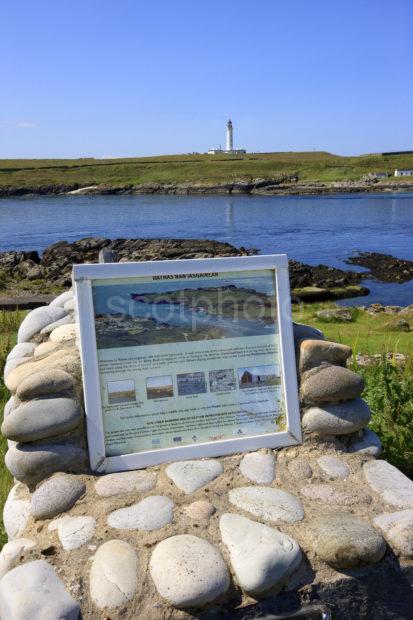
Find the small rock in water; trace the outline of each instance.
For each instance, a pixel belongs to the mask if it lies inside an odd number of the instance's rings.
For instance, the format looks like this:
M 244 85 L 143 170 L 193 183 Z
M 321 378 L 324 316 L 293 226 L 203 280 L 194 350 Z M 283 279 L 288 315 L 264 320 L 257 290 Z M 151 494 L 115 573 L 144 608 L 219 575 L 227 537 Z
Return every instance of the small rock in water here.
M 396 507 L 403 508 L 413 508 L 413 482 L 395 467 L 386 461 L 382 460 L 371 460 L 364 464 L 363 468 L 366 479 L 372 490 L 379 494 L 383 501 Z
M 72 376 L 63 370 L 59 369 L 50 368 L 48 369 L 43 369 L 35 373 L 23 380 L 18 387 L 15 395 L 22 400 L 29 400 L 44 395 L 65 392 L 73 389 L 74 384 L 74 380 Z
M 156 485 L 156 474 L 151 472 L 139 471 L 128 471 L 124 472 L 109 474 L 103 476 L 96 481 L 95 486 L 95 490 L 98 495 L 102 497 L 108 497 L 116 495 L 121 495 L 135 493 L 144 493 L 151 490 Z
M 319 558 L 334 568 L 350 568 L 372 564 L 381 560 L 384 555 L 386 548 L 384 540 L 370 525 L 350 514 L 344 513 L 332 513 L 317 516 L 309 525 L 308 532 L 313 549 Z
M 358 374 L 346 368 L 340 366 L 324 365 L 309 371 L 303 376 L 303 380 L 301 386 L 301 395 L 304 401 L 310 403 L 332 403 L 340 401 L 353 399 L 359 396 L 364 390 L 364 383 L 362 377 Z
M 218 461 L 212 460 L 200 460 L 177 462 L 173 463 L 167 467 L 165 471 L 168 476 L 175 484 L 178 488 L 188 494 L 193 492 L 210 482 L 223 473 L 223 469 L 222 464 Z
M 413 508 L 396 512 L 377 515 L 373 520 L 374 525 L 381 530 L 384 537 L 394 550 L 400 555 L 408 557 L 413 557 Z
M 337 365 L 344 365 L 346 361 L 351 355 L 351 348 L 346 345 L 336 343 L 317 339 L 318 340 L 309 340 L 311 339 L 302 341 L 300 348 L 300 359 L 299 364 L 300 372 L 303 373 L 315 367 L 319 366 L 324 362 Z
M 9 620 L 78 620 L 80 612 L 80 606 L 69 594 L 53 568 L 49 563 L 43 560 L 36 560 L 17 567 L 6 574 L 0 581 L 0 617 Z
M 273 454 L 256 452 L 254 453 L 249 453 L 244 456 L 240 464 L 240 469 L 243 476 L 255 483 L 262 484 L 269 484 L 275 479 L 275 462 Z
M 90 573 L 90 592 L 93 603 L 100 609 L 108 608 L 113 609 L 126 604 L 133 598 L 137 590 L 139 573 L 138 556 L 135 550 L 126 542 L 119 540 L 109 540 L 99 547 L 94 557 Z
M 43 398 L 45 399 L 32 400 L 25 403 L 16 408 L 4 421 L 1 428 L 3 435 L 8 438 L 18 442 L 31 442 L 49 438 L 74 430 L 80 424 L 81 418 L 81 413 L 78 404 L 74 400 L 67 398 Z
M 62 318 L 67 314 L 65 310 L 57 306 L 43 306 L 45 307 L 40 307 L 33 310 L 25 317 L 20 326 L 18 332 L 18 337 L 17 339 L 18 343 L 28 342 L 35 335 L 41 331 L 45 326 Z
M 353 453 L 356 452 L 362 454 L 368 454 L 374 456 L 379 456 L 382 450 L 382 446 L 381 442 L 379 438 L 375 432 L 369 429 L 364 429 L 362 437 L 353 441 L 349 447 L 349 451 Z
M 8 536 L 9 540 L 20 537 L 24 531 L 28 520 L 30 516 L 30 502 L 28 498 L 27 491 L 23 484 L 17 483 L 11 489 L 5 503 L 3 511 L 3 521 L 4 527 Z
M 54 473 L 60 471 L 78 472 L 83 471 L 87 464 L 87 455 L 83 448 L 79 446 L 65 442 L 66 443 L 24 444 L 20 444 L 10 447 L 6 454 L 5 459 L 6 466 L 16 479 L 30 486 L 32 486 Z
M 229 589 L 230 577 L 225 563 L 217 548 L 207 541 L 196 536 L 183 534 L 170 537 L 160 542 L 153 551 L 150 562 L 150 573 L 159 595 L 172 605 L 179 608 L 200 607 L 213 601 Z
M 0 553 L 0 579 L 9 571 L 14 567 L 20 558 L 28 550 L 33 548 L 37 545 L 33 540 L 26 538 L 17 538 L 5 544 Z
M 244 591 L 254 596 L 259 596 L 276 586 L 280 587 L 291 573 L 298 568 L 301 561 L 301 549 L 294 539 L 283 533 L 239 515 L 226 513 L 220 518 L 220 529 L 223 542 L 229 549 L 232 565 L 239 584 Z
M 350 471 L 348 465 L 343 461 L 335 457 L 325 455 L 318 458 L 317 461 L 318 465 L 327 476 L 333 479 L 338 478 L 346 478 L 350 475 Z
M 48 519 L 68 510 L 73 506 L 76 502 L 86 491 L 85 485 L 77 476 L 61 473 L 49 479 L 36 489 L 31 498 L 31 513 L 35 519 Z
M 50 334 L 50 340 L 53 342 L 64 342 L 72 340 L 76 338 L 77 332 L 77 327 L 75 323 L 66 324 L 56 327 Z
M 65 550 L 71 550 L 79 548 L 88 542 L 94 535 L 96 524 L 96 522 L 94 518 L 90 516 L 80 516 L 74 517 L 66 516 L 59 520 L 57 528 L 60 541 Z
M 300 499 L 290 493 L 283 490 L 266 487 L 260 487 L 240 487 L 229 491 L 229 501 L 234 505 L 260 518 L 265 521 L 270 521 L 276 523 L 294 523 L 304 518 L 304 510 Z
M 366 402 L 360 398 L 357 398 L 343 403 L 331 404 L 325 404 L 321 407 L 313 406 L 306 410 L 302 419 L 303 430 L 308 433 L 315 433 L 322 436 L 331 435 L 341 435 L 350 434 L 361 429 L 369 423 L 371 416 L 370 410 Z
M 107 521 L 109 526 L 118 529 L 134 529 L 148 531 L 157 530 L 172 522 L 174 503 L 170 498 L 162 496 L 151 496 L 146 498 L 137 504 L 114 511 L 108 517 Z
M 215 507 L 209 502 L 205 500 L 198 500 L 184 507 L 184 511 L 189 517 L 195 520 L 207 520 L 213 515 L 215 511 Z

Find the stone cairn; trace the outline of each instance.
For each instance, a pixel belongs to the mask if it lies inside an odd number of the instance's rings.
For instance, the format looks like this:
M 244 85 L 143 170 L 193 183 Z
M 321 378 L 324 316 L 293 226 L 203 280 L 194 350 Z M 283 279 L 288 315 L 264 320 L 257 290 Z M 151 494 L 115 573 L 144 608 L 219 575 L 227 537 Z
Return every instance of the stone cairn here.
M 4 522 L 9 540 L 0 553 L 0 620 L 40 619 L 57 620 L 93 619 L 248 618 L 291 604 L 326 603 L 333 609 L 333 618 L 408 618 L 412 608 L 412 595 L 406 576 L 413 550 L 413 483 L 388 462 L 379 459 L 380 439 L 368 427 L 370 410 L 360 396 L 364 388 L 362 378 L 345 366 L 352 351 L 345 345 L 325 341 L 320 331 L 298 324 L 294 328 L 305 440 L 302 446 L 160 465 L 142 470 L 96 476 L 88 468 L 80 361 L 76 340 L 77 328 L 72 291 L 61 294 L 48 306 L 35 309 L 21 322 L 17 344 L 6 359 L 5 382 L 12 395 L 5 408 L 2 430 L 10 445 L 4 462 L 16 480 L 4 507 Z

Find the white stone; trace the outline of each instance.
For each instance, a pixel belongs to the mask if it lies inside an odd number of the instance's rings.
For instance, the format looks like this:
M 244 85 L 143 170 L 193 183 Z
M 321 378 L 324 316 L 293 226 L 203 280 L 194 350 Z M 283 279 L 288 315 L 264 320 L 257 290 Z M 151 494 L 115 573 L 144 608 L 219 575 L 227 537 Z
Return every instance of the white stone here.
M 24 485 L 20 483 L 16 483 L 12 488 L 6 500 L 3 511 L 3 521 L 6 532 L 8 536 L 9 540 L 19 538 L 26 528 L 27 522 L 30 516 L 30 501 L 26 497 L 26 489 Z
M 196 536 L 183 534 L 170 537 L 160 542 L 153 551 L 150 562 L 150 572 L 156 588 L 160 596 L 173 606 L 179 608 L 200 607 L 215 600 L 219 596 L 228 590 L 230 583 L 229 572 L 222 557 L 217 548 L 207 541 Z
M 60 347 L 59 343 L 54 343 L 49 340 L 41 343 L 35 348 L 34 354 L 34 361 L 37 361 L 43 358 L 56 351 Z
M 63 307 L 66 302 L 74 298 L 74 294 L 72 290 L 67 290 L 69 291 L 65 291 L 52 300 L 49 305 L 52 307 L 56 306 Z
M 75 311 L 76 307 L 76 302 L 75 298 L 74 298 L 67 301 L 66 302 L 63 307 L 67 312 L 71 312 Z
M 273 454 L 256 452 L 247 454 L 244 456 L 240 464 L 241 473 L 249 480 L 258 484 L 269 484 L 275 479 L 275 462 Z
M 366 402 L 360 398 L 354 398 L 354 399 L 339 403 L 333 404 L 323 404 L 319 406 L 313 406 L 305 411 L 302 420 L 303 430 L 308 433 L 315 433 L 319 435 L 344 435 L 353 433 L 368 425 L 371 417 L 371 412 Z
M 5 381 L 6 379 L 11 372 L 13 370 L 19 366 L 20 366 L 31 360 L 31 358 L 29 357 L 17 357 L 19 358 L 15 358 L 8 360 L 4 366 L 3 375 Z
M 244 591 L 253 596 L 259 596 L 276 586 L 281 587 L 289 575 L 298 568 L 302 556 L 300 548 L 296 541 L 284 533 L 239 515 L 226 513 L 220 518 L 220 530 L 223 543 L 229 548 L 231 563 L 240 586 Z
M 67 314 L 65 310 L 57 306 L 46 306 L 44 307 L 40 307 L 33 310 L 25 317 L 20 326 L 18 332 L 18 337 L 17 339 L 18 343 L 28 342 L 35 335 L 41 331 L 45 326 L 62 318 Z
M 13 410 L 17 406 L 18 402 L 15 396 L 11 396 L 4 406 L 3 418 L 6 418 Z
M 356 452 L 362 454 L 368 454 L 376 457 L 380 455 L 382 450 L 382 446 L 381 442 L 379 438 L 375 432 L 369 429 L 364 429 L 362 437 L 354 441 L 350 444 L 349 451 L 353 453 Z
M 5 544 L 0 553 L 0 579 L 9 571 L 14 567 L 21 556 L 24 555 L 25 551 L 35 547 L 36 543 L 32 540 L 27 538 L 17 538 Z
M 77 334 L 77 325 L 73 323 L 69 323 L 64 325 L 57 327 L 51 332 L 49 337 L 52 342 L 66 342 L 75 339 Z
M 8 355 L 6 359 L 8 361 L 12 359 L 19 358 L 30 358 L 33 354 L 37 344 L 25 342 L 24 343 L 16 344 L 13 348 Z
M 108 608 L 113 609 L 126 604 L 134 597 L 138 586 L 138 557 L 136 551 L 126 542 L 119 540 L 109 540 L 99 547 L 94 557 L 90 573 L 90 592 L 93 603 L 100 609 Z
M 44 560 L 36 560 L 17 567 L 6 574 L 0 581 L 0 618 L 6 620 L 78 620 L 80 612 L 80 606 L 66 591 L 63 583 L 56 574 L 52 566 Z
M 363 468 L 366 479 L 372 489 L 387 503 L 400 508 L 413 508 L 413 482 L 395 467 L 386 461 L 382 460 L 371 460 L 364 464 Z
M 229 490 L 229 501 L 234 505 L 252 514 L 265 521 L 270 521 L 276 523 L 294 523 L 304 518 L 304 510 L 300 499 L 288 492 L 283 490 L 266 487 L 242 487 Z
M 206 520 L 210 518 L 215 512 L 215 507 L 209 502 L 205 500 L 198 500 L 184 507 L 184 511 L 191 519 L 198 520 Z
M 151 490 L 156 485 L 156 474 L 144 471 L 127 471 L 118 473 L 104 475 L 95 482 L 95 490 L 98 495 L 102 497 L 108 497 L 116 495 L 122 495 L 134 493 L 144 493 Z
M 41 335 L 47 335 L 51 333 L 56 328 L 66 324 L 73 323 L 73 317 L 68 314 L 62 318 L 57 321 L 56 321 L 45 326 L 40 332 Z
M 94 518 L 90 516 L 84 516 L 72 517 L 68 516 L 58 521 L 57 528 L 59 539 L 64 549 L 69 550 L 77 549 L 87 543 L 94 535 L 96 524 L 96 522 Z
M 174 503 L 170 498 L 162 496 L 149 496 L 138 503 L 131 506 L 114 511 L 108 517 L 107 521 L 109 526 L 118 529 L 134 529 L 148 531 L 157 530 L 172 522 Z
M 345 479 L 350 475 L 350 471 L 348 465 L 342 460 L 332 456 L 325 455 L 318 458 L 317 462 L 319 466 L 322 470 L 328 477 L 333 479 L 338 478 Z
M 387 541 L 398 554 L 408 557 L 413 557 L 413 508 L 387 514 L 381 514 L 374 517 L 373 522 L 376 527 L 381 530 L 384 537 Z
M 207 484 L 223 473 L 223 469 L 222 464 L 218 461 L 212 460 L 200 460 L 176 462 L 168 466 L 165 471 L 168 476 L 175 484 L 178 488 L 187 494 L 195 492 L 198 489 Z

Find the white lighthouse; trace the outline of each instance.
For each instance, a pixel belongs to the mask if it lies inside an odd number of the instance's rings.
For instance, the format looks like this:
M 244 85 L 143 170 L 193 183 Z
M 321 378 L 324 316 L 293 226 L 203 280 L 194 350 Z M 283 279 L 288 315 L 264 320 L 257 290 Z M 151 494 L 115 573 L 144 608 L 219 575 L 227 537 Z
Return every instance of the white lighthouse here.
M 233 128 L 232 121 L 228 120 L 227 124 L 226 137 L 226 151 L 228 152 L 232 152 L 233 150 Z
M 213 155 L 218 155 L 227 154 L 232 155 L 245 154 L 247 150 L 243 149 L 234 149 L 233 138 L 233 125 L 231 120 L 228 120 L 226 127 L 226 147 L 225 151 L 222 147 L 212 149 L 208 151 L 208 154 Z

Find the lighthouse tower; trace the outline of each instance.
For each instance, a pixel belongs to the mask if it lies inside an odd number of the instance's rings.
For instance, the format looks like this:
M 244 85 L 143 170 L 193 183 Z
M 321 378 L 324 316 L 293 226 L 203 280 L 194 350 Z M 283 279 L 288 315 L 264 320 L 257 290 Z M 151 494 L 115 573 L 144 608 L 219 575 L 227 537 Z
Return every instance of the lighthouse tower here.
M 232 122 L 230 119 L 227 123 L 226 140 L 226 151 L 229 152 L 233 151 L 233 127 Z

